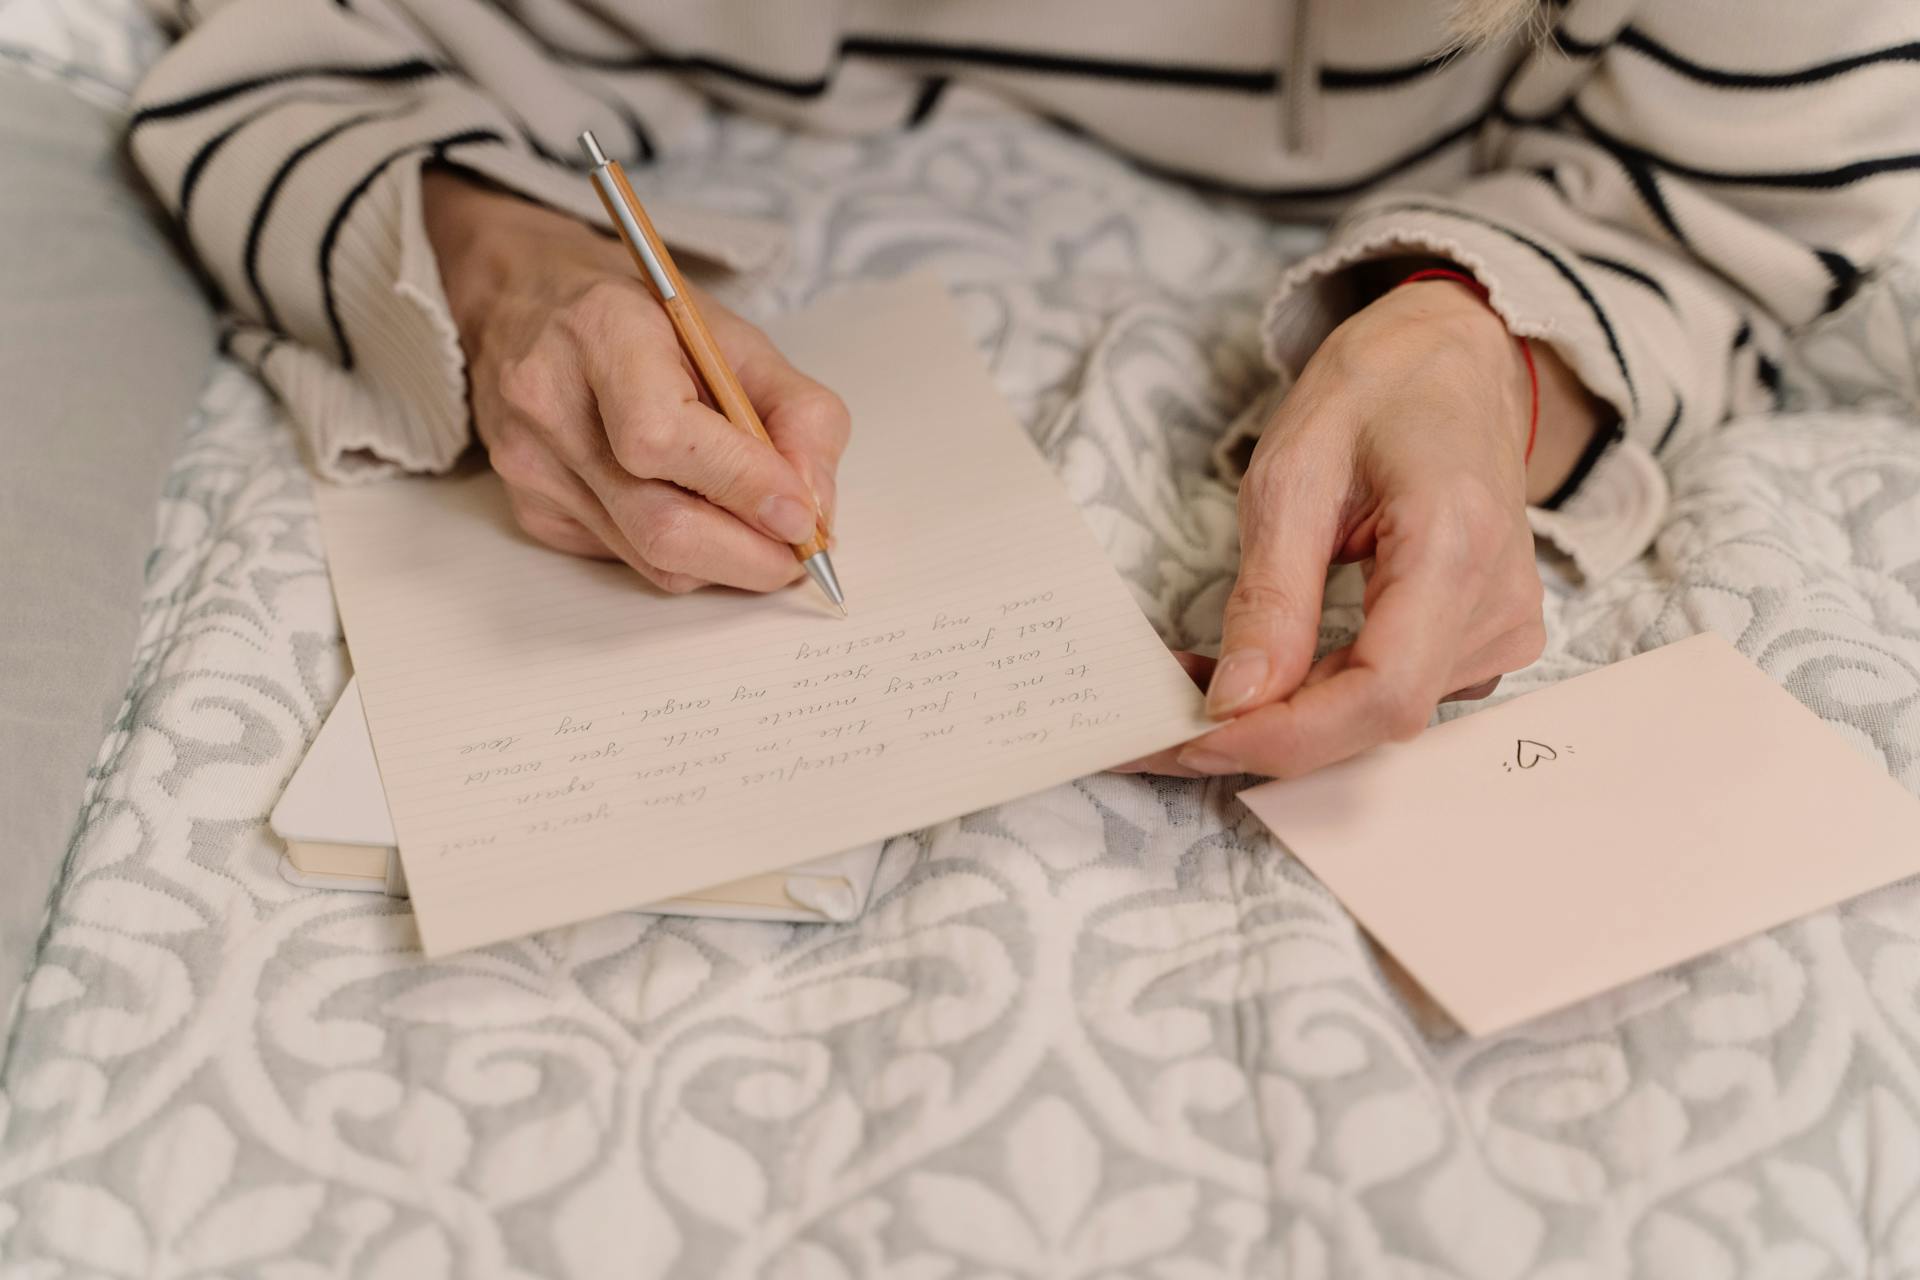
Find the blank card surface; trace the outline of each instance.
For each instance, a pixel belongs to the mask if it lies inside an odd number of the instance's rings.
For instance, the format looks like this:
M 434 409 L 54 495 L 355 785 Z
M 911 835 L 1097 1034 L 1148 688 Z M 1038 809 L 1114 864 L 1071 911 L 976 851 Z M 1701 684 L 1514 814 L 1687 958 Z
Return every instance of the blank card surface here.
M 1477 1034 L 1500 1030 L 1920 870 L 1920 802 L 1726 642 L 1703 634 L 1442 725 L 1407 743 L 1384 746 L 1304 778 L 1261 785 L 1240 797 L 1466 1031 Z
M 1006 407 L 940 286 L 917 280 L 850 291 L 768 328 L 794 362 L 841 393 L 851 409 L 855 437 L 842 466 L 834 558 L 853 616 L 843 621 L 808 583 L 766 597 L 719 590 L 664 597 L 624 566 L 561 556 L 519 535 L 491 473 L 320 490 L 330 567 L 426 951 L 435 955 L 628 908 L 818 857 L 1014 798 L 1182 741 L 1206 729 L 1199 695 L 1139 611 L 1074 507 Z

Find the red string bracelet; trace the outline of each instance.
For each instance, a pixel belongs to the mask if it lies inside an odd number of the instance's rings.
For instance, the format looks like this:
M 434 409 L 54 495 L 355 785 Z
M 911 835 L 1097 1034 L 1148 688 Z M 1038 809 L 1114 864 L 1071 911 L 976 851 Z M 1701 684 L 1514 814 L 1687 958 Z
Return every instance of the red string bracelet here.
M 1536 366 L 1527 339 L 1514 335 L 1520 349 L 1530 381 L 1531 398 L 1529 427 L 1523 465 L 1529 464 L 1537 436 L 1540 401 L 1540 391 Z M 1395 287 L 1425 280 L 1442 279 L 1463 285 L 1471 290 L 1491 309 L 1489 291 L 1479 281 L 1463 272 L 1442 268 L 1427 268 L 1415 272 L 1402 279 Z

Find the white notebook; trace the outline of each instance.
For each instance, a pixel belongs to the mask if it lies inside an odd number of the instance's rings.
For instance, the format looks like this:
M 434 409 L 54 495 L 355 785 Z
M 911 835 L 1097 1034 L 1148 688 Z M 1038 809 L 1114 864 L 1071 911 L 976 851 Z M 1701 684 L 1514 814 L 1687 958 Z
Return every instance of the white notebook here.
M 301 886 L 382 892 L 407 897 L 404 872 L 356 681 L 351 678 L 270 816 L 270 825 L 287 845 L 280 870 L 287 879 Z M 772 921 L 824 922 L 853 920 L 866 908 L 883 846 L 875 843 L 793 868 L 754 876 L 649 905 L 648 909 L 659 913 Z

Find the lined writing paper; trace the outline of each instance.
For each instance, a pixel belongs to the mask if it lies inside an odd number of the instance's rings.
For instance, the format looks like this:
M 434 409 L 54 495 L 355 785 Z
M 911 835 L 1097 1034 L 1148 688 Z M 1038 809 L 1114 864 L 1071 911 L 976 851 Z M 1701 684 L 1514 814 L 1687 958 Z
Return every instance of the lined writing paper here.
M 672 897 L 808 860 L 995 804 L 1174 744 L 1206 729 L 1199 695 L 1147 623 L 1065 493 L 1011 416 L 937 282 L 914 280 L 852 291 L 768 327 L 793 362 L 840 392 L 852 411 L 855 439 L 842 465 L 834 558 L 853 616 L 842 620 L 807 582 L 765 597 L 712 589 L 677 598 L 655 592 L 627 567 L 560 556 L 517 533 L 492 473 L 320 490 L 329 563 L 426 951 L 441 954 Z

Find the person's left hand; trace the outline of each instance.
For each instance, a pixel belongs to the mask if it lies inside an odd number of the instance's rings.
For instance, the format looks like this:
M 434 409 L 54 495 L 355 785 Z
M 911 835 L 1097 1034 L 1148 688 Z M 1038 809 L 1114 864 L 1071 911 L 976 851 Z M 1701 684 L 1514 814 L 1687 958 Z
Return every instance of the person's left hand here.
M 1486 696 L 1502 675 L 1531 663 L 1543 649 L 1542 588 L 1525 513 L 1530 384 L 1518 347 L 1500 319 L 1466 287 L 1436 279 L 1395 288 L 1337 328 L 1309 361 L 1263 435 L 1239 493 L 1242 563 L 1225 611 L 1222 655 L 1208 682 L 1207 711 L 1228 723 L 1181 748 L 1130 767 L 1190 776 L 1239 773 L 1297 776 L 1386 740 L 1417 736 L 1443 699 Z M 1313 662 L 1328 565 L 1368 559 L 1363 626 L 1355 642 Z M 1204 680 L 1207 660 L 1182 656 L 1191 673 Z

